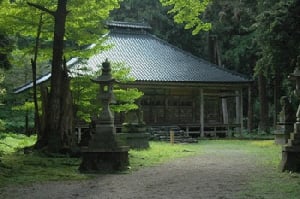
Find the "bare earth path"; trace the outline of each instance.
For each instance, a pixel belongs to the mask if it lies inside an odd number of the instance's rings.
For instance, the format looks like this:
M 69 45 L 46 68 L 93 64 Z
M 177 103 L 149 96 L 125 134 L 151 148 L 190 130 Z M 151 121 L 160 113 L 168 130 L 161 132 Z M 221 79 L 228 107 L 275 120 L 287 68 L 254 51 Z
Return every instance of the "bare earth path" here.
M 158 166 L 146 168 L 133 172 L 129 174 L 101 175 L 95 179 L 84 181 L 52 182 L 39 184 L 35 184 L 25 187 L 21 187 L 15 188 L 11 187 L 6 189 L 0 198 L 45 199 L 125 199 L 152 198 L 163 199 L 167 198 L 174 199 L 227 199 L 242 198 L 235 194 L 247 188 L 247 184 L 254 173 L 259 173 L 260 169 L 254 162 L 251 155 L 239 150 L 225 150 L 219 151 L 210 149 L 205 154 L 194 157 L 181 158 Z

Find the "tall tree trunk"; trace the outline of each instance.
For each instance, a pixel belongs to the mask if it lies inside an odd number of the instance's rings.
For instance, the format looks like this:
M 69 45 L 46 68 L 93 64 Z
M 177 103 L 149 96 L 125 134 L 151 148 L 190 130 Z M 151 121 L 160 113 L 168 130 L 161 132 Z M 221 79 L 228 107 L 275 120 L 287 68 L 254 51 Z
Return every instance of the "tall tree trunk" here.
M 39 45 L 40 37 L 42 26 L 43 15 L 41 12 L 40 17 L 39 24 L 38 26 L 36 40 L 35 42 L 34 57 L 35 58 L 31 59 L 32 70 L 33 86 L 33 96 L 35 112 L 35 133 L 36 131 L 38 135 L 39 134 L 41 133 L 41 124 L 39 115 L 39 111 L 37 97 L 37 90 L 36 79 L 36 75 L 37 61 Z
M 220 48 L 218 46 L 218 40 L 216 35 L 212 35 L 209 33 L 208 43 L 210 63 L 211 62 L 215 64 L 220 66 L 222 65 L 221 63 Z
M 42 123 L 45 131 L 43 133 L 40 141 L 41 145 L 48 146 L 48 151 L 56 153 L 60 152 L 68 146 L 67 148 L 70 148 L 71 140 L 69 136 L 73 134 L 72 124 L 73 120 L 72 113 L 72 101 L 70 92 L 70 88 L 67 71 L 66 65 L 63 59 L 64 40 L 66 19 L 68 13 L 67 8 L 67 0 L 57 0 L 57 7 L 56 11 L 52 11 L 40 5 L 28 2 L 27 4 L 51 15 L 54 17 L 54 25 L 53 48 L 52 62 L 51 77 L 51 88 L 50 92 L 49 97 L 44 104 L 48 107 L 44 107 L 45 113 Z
M 63 93 L 67 91 L 62 89 L 66 89 L 63 80 L 64 76 L 63 57 L 65 27 L 67 12 L 66 5 L 67 7 L 67 0 L 58 0 L 57 10 L 53 13 L 55 25 L 54 23 L 54 27 L 53 52 L 52 61 L 52 66 L 51 87 L 48 106 L 48 111 L 46 114 L 46 134 L 48 141 L 48 150 L 51 152 L 60 152 L 63 146 L 63 134 L 61 125 L 65 125 L 61 121 L 65 115 L 63 114 L 64 104 Z
M 259 127 L 261 131 L 268 132 L 269 130 L 268 112 L 268 106 L 267 97 L 266 92 L 267 94 L 266 83 L 266 79 L 262 73 L 261 71 L 260 74 L 258 76 L 258 86 L 260 105 L 260 120 Z
M 279 102 L 278 98 L 279 99 L 280 98 L 279 94 L 280 92 L 280 88 L 281 82 L 280 77 L 277 71 L 276 69 L 276 71 L 275 78 L 273 83 L 274 85 L 273 90 L 274 88 L 274 110 L 273 127 L 275 128 L 277 124 L 278 120 L 277 115 L 279 112 L 278 108 Z

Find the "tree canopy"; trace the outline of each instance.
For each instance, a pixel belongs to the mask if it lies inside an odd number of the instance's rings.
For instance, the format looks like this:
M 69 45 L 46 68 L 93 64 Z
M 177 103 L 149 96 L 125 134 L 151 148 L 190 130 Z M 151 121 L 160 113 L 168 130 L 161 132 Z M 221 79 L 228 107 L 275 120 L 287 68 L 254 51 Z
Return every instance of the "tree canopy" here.
M 193 29 L 192 34 L 195 35 L 199 33 L 199 31 L 203 30 L 207 31 L 211 28 L 211 24 L 202 20 L 201 15 L 205 12 L 206 8 L 211 1 L 212 0 L 204 0 L 196 1 L 188 0 L 190 1 L 182 0 L 160 0 L 163 6 L 167 6 L 171 8 L 168 13 L 173 14 L 174 21 L 177 23 L 181 24 L 185 24 L 185 29 Z

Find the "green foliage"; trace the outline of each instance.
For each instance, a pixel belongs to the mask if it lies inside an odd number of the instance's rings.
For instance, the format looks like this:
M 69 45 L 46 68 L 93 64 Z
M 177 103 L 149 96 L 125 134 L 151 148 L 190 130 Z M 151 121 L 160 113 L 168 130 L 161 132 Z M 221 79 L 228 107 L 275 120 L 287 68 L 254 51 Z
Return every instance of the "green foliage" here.
M 299 35 L 299 28 L 300 24 L 299 19 L 299 11 L 300 7 L 299 2 L 300 1 L 291 0 L 287 1 L 280 1 L 278 2 L 268 1 L 261 5 L 262 12 L 258 15 L 257 20 L 257 26 L 256 37 L 258 41 L 259 47 L 261 49 L 260 58 L 257 63 L 255 69 L 256 73 L 262 72 L 267 77 L 272 77 L 276 74 L 283 76 L 287 76 L 291 72 L 295 66 L 295 62 L 296 58 L 300 53 L 299 44 L 300 44 Z M 276 72 L 280 70 L 280 73 Z
M 217 36 L 218 46 L 221 60 L 225 67 L 239 72 L 247 75 L 251 77 L 253 73 L 253 68 L 255 64 L 256 60 L 256 53 L 257 49 L 255 40 L 253 39 L 255 35 L 254 32 L 255 28 L 252 26 L 255 21 L 255 8 L 256 4 L 252 1 L 241 1 L 235 0 L 231 1 L 215 0 L 208 7 L 205 15 L 206 19 L 212 23 L 212 29 L 210 33 L 212 35 Z
M 34 109 L 34 103 L 32 102 L 26 101 L 23 105 L 19 105 L 12 107 L 12 110 L 15 111 L 33 111 Z
M 90 122 L 91 118 L 92 117 L 94 113 L 98 113 L 99 111 L 99 102 L 97 102 L 97 94 L 98 88 L 96 84 L 91 82 L 91 76 L 81 76 L 83 77 L 78 77 L 72 78 L 71 83 L 71 88 L 73 95 L 73 103 L 75 107 L 76 116 L 81 119 L 87 122 Z
M 12 87 L 26 83 L 33 78 L 28 73 L 30 64 L 30 60 L 33 56 L 35 52 L 35 42 L 37 33 L 37 29 L 42 13 L 42 25 L 38 49 L 37 74 L 40 75 L 49 72 L 49 65 L 52 54 L 53 28 L 54 21 L 51 13 L 55 11 L 57 2 L 44 0 L 34 0 L 30 1 L 16 0 L 18 1 L 3 0 L 0 7 L 0 27 L 4 34 L 10 39 L 15 41 L 15 45 L 9 57 L 13 66 L 19 66 L 25 68 L 21 73 L 17 72 L 14 68 L 14 73 L 11 79 L 13 78 Z M 81 0 L 67 1 L 68 14 L 66 24 L 65 43 L 64 56 L 68 59 L 72 57 L 76 57 L 87 58 L 99 51 L 105 49 L 101 44 L 106 38 L 102 36 L 108 32 L 105 29 L 103 21 L 108 17 L 110 11 L 119 6 L 119 0 L 93 1 L 85 1 L 83 4 Z M 94 48 L 87 48 L 90 44 L 94 44 Z M 28 2 L 35 6 L 29 6 Z M 37 7 L 41 8 L 43 11 L 36 8 Z M 15 78 L 18 73 L 18 78 Z
M 25 148 L 23 147 L 31 146 L 35 143 L 36 139 L 36 136 L 34 136 L 28 137 L 22 134 L 11 134 L 3 133 L 1 134 L 0 135 L 0 154 L 5 155 L 13 153 L 18 151 L 19 150 Z
M 85 1 L 83 4 L 81 0 L 75 0 L 73 1 L 68 1 L 67 8 L 70 12 L 68 14 L 66 24 L 66 32 L 65 37 L 67 45 L 64 52 L 66 57 L 88 57 L 102 49 L 101 44 L 104 38 L 100 36 L 106 33 L 103 22 L 108 16 L 111 10 L 119 7 L 119 0 L 93 1 Z M 20 46 L 21 46 L 23 54 L 33 55 L 33 53 L 35 43 L 34 41 L 40 17 L 41 11 L 34 7 L 28 5 L 27 1 L 20 0 L 11 2 L 10 0 L 4 0 L 0 9 L 0 24 L 3 28 L 5 32 L 22 40 Z M 45 60 L 50 60 L 51 42 L 53 35 L 53 25 L 54 21 L 51 15 L 44 12 L 42 20 L 43 21 L 41 39 L 41 43 L 39 56 Z M 37 5 L 50 12 L 54 12 L 57 2 L 42 0 L 31 0 L 30 3 Z M 96 44 L 94 48 L 85 48 L 91 44 Z
M 101 70 L 95 73 L 97 74 L 89 75 L 77 76 L 72 79 L 71 84 L 74 102 L 73 102 L 76 108 L 76 116 L 82 120 L 90 122 L 91 118 L 96 116 L 101 110 L 101 105 L 98 99 L 99 91 L 99 85 L 92 82 L 91 79 L 95 78 L 96 75 L 101 75 Z M 113 92 L 114 92 L 116 103 L 117 104 L 111 105 L 112 110 L 116 112 L 127 111 L 139 108 L 134 102 L 143 95 L 143 93 L 134 88 L 130 88 L 124 89 L 119 84 L 115 84 Z M 132 77 L 130 77 L 129 72 L 129 68 L 125 67 L 124 64 L 114 63 L 112 65 L 112 74 L 115 79 L 120 82 L 120 84 L 129 82 L 134 81 Z M 87 70 L 85 73 L 89 73 Z
M 138 90 L 139 89 L 133 88 L 122 89 L 118 88 L 120 89 L 114 89 L 114 94 L 116 98 L 117 102 L 117 104 L 111 106 L 112 110 L 116 112 L 125 112 L 130 110 L 134 110 L 139 108 L 137 104 L 135 104 L 135 101 L 141 97 L 142 97 L 143 93 Z
M 8 56 L 7 56 L 12 50 L 12 42 L 2 31 L 0 27 L 0 69 L 7 69 L 11 68 L 11 65 L 8 60 Z
M 26 114 L 28 117 L 28 127 L 31 128 L 35 125 L 33 124 L 34 118 L 34 113 L 33 109 L 27 109 L 26 111 L 27 104 L 25 107 L 25 102 L 28 97 L 28 93 L 25 93 L 17 95 L 10 92 L 8 92 L 6 96 L 4 98 L 3 105 L 0 105 L 0 119 L 2 119 L 5 124 L 6 133 L 7 132 L 20 133 L 24 133 L 25 131 L 25 120 Z M 30 101 L 26 103 L 30 106 Z M 17 109 L 19 110 L 14 110 Z
M 172 7 L 169 12 L 169 13 L 174 14 L 174 21 L 177 23 L 181 24 L 185 24 L 185 29 L 193 29 L 192 34 L 194 35 L 198 34 L 201 30 L 207 31 L 211 28 L 211 24 L 210 23 L 206 23 L 201 20 L 200 15 L 203 14 L 206 8 L 210 2 L 211 0 L 192 1 L 178 0 L 160 0 L 163 6 L 167 6 Z

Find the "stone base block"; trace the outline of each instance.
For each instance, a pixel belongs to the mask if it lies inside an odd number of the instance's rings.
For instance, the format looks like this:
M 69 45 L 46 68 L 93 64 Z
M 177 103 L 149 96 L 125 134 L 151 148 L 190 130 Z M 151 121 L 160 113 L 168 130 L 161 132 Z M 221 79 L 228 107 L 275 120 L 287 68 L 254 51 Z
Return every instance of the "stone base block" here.
M 128 168 L 129 164 L 128 150 L 126 151 L 120 151 L 100 152 L 83 152 L 82 155 L 82 162 L 79 168 L 80 172 L 89 173 L 96 173 L 109 172 L 125 170 Z
M 145 149 L 149 148 L 149 141 L 150 135 L 147 133 L 128 133 L 126 137 L 126 144 L 130 146 L 131 149 Z
M 280 165 L 280 167 L 281 171 L 285 171 L 300 172 L 300 150 L 296 148 L 295 149 L 292 147 L 284 147 L 282 153 L 282 159 Z
M 287 143 L 290 136 L 289 134 L 283 133 L 278 133 L 274 134 L 275 136 L 275 143 L 281 145 L 285 145 Z

